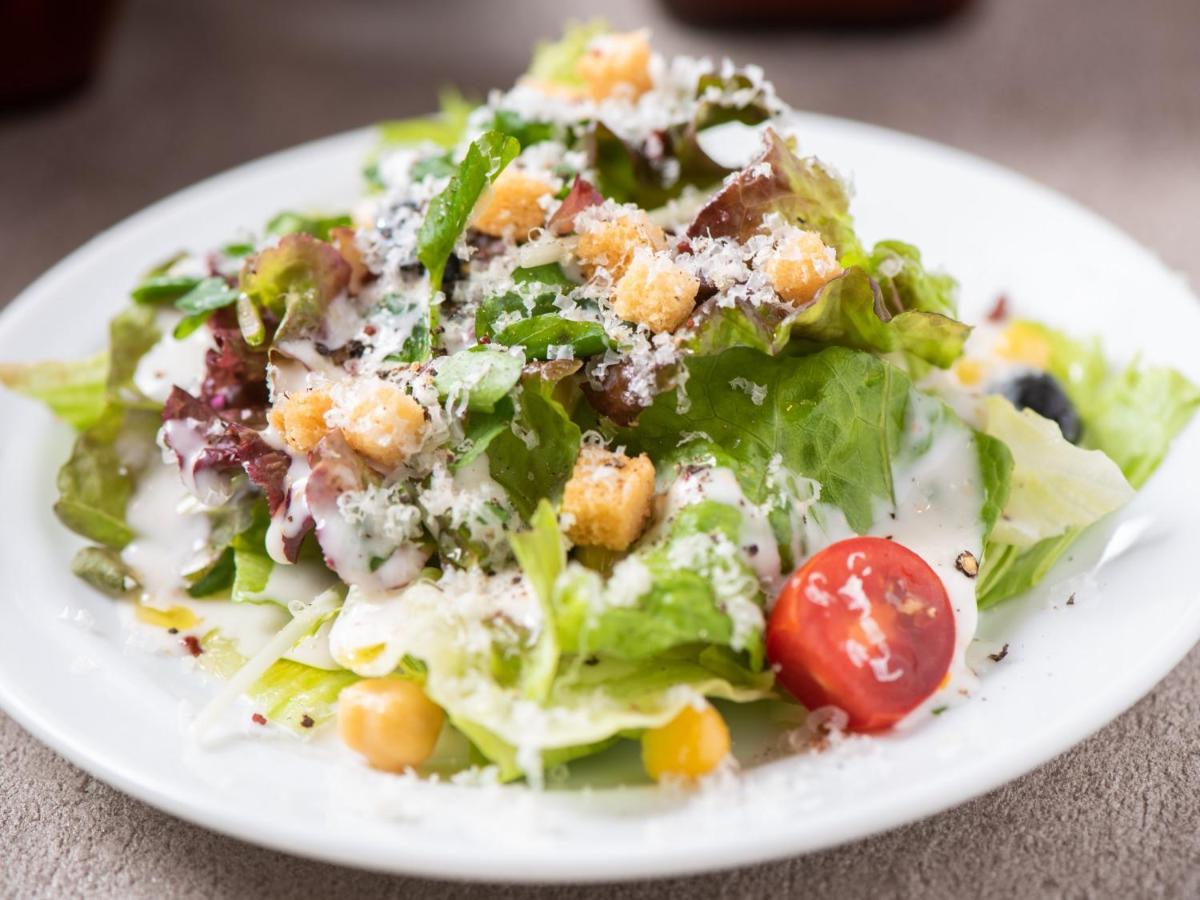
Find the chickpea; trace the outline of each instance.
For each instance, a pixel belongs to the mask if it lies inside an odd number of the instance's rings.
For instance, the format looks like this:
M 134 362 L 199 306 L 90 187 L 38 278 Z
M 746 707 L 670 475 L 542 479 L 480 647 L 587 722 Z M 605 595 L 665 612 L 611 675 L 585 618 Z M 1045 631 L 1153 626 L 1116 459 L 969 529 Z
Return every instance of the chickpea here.
M 437 742 L 444 722 L 444 715 L 441 709 L 427 698 L 421 687 L 411 681 L 395 678 L 370 678 L 358 682 L 340 692 L 338 708 L 338 727 L 341 738 L 347 746 L 364 756 L 372 767 L 383 771 L 400 772 L 424 762 L 432 753 Z
M 665 777 L 696 778 L 712 772 L 730 753 L 731 741 L 728 729 L 720 714 L 712 705 L 705 702 L 698 708 L 693 704 L 686 705 L 668 724 L 645 731 L 642 737 L 642 759 L 647 774 L 657 781 Z

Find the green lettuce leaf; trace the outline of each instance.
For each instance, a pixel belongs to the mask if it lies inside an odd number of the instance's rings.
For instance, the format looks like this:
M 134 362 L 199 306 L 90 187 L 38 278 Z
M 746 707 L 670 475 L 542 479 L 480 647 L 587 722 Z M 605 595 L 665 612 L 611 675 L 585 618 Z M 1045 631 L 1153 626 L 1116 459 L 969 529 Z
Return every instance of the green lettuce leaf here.
M 324 315 L 331 301 L 345 290 L 350 278 L 350 266 L 333 246 L 303 233 L 294 233 L 283 236 L 276 246 L 265 249 L 246 261 L 240 274 L 240 288 L 257 307 L 268 311 L 281 320 L 274 337 L 276 343 L 319 336 L 323 326 Z
M 582 358 L 603 352 L 613 345 L 600 323 L 567 319 L 557 314 L 547 313 L 520 320 L 506 327 L 494 336 L 494 341 L 499 344 L 512 347 L 523 347 L 526 356 L 532 359 L 548 359 L 551 347 L 570 347 L 574 358 Z
M 456 470 L 470 463 L 486 452 L 492 441 L 503 432 L 509 429 L 515 412 L 511 399 L 505 397 L 498 400 L 491 411 L 482 411 L 468 412 L 463 441 L 455 450 L 455 456 L 451 464 L 451 469 Z
M 298 733 L 304 733 L 331 721 L 336 714 L 338 697 L 343 689 L 361 679 L 348 670 L 329 670 L 316 668 L 286 659 L 276 661 L 248 691 L 248 695 L 269 721 L 282 725 Z
M 237 302 L 241 291 L 230 287 L 224 279 L 219 277 L 211 277 L 199 281 L 196 286 L 174 302 L 176 307 L 187 314 L 175 327 L 173 335 L 177 340 L 181 340 L 206 323 L 214 311 Z
M 1200 405 L 1200 390 L 1173 369 L 1145 367 L 1136 361 L 1124 369 L 1111 369 L 1097 341 L 1082 342 L 1037 323 L 1020 323 L 1042 335 L 1051 350 L 1047 369 L 1061 382 L 1084 423 L 1080 446 L 1101 451 L 1119 467 L 1129 485 L 1136 490 L 1146 483 L 1166 455 L 1172 440 L 1186 427 Z M 1083 528 L 1074 528 L 1028 547 L 993 540 L 987 546 L 976 592 L 980 607 L 987 608 L 1027 591 L 1044 580 L 1055 564 L 1080 535 Z
M 467 410 L 492 413 L 497 402 L 511 391 L 521 378 L 524 359 L 506 351 L 477 346 L 440 359 L 434 382 L 443 400 L 453 394 L 458 404 L 465 395 Z
M 106 350 L 77 362 L 40 362 L 16 364 L 0 364 L 0 383 L 9 389 L 46 404 L 54 414 L 78 430 L 87 429 L 99 419 L 107 403 L 107 382 L 109 355 Z
M 698 136 L 708 128 L 735 121 L 753 126 L 768 119 L 771 115 L 760 92 L 734 106 L 730 102 L 727 95 L 749 88 L 752 83 L 747 76 L 736 73 L 726 78 L 713 74 L 702 76 L 698 81 L 696 95 L 699 100 L 691 118 L 686 122 L 669 125 L 659 133 L 662 143 L 661 157 L 649 158 L 643 147 L 626 142 L 603 122 L 596 122 L 588 139 L 592 167 L 596 174 L 596 185 L 604 196 L 620 202 L 633 202 L 646 209 L 654 209 L 679 196 L 686 187 L 710 188 L 732 171 L 711 158 L 702 147 Z M 675 162 L 667 175 L 662 164 L 663 158 Z
M 577 738 L 576 742 L 544 749 L 537 756 L 543 770 L 602 752 L 624 737 L 635 737 L 640 731 L 667 723 L 696 695 L 736 702 L 752 702 L 773 696 L 773 673 L 750 671 L 724 647 L 683 647 L 658 657 L 640 660 L 590 660 L 585 666 L 578 661 L 557 679 L 546 705 L 563 711 L 568 722 L 571 713 L 592 725 L 585 731 L 565 724 L 558 739 L 564 741 Z M 510 781 L 526 775 L 515 745 L 479 723 L 451 715 L 451 720 L 488 761 L 498 766 L 500 781 Z
M 500 109 L 495 111 L 491 126 L 493 130 L 517 139 L 522 149 L 547 140 L 565 138 L 565 128 L 555 123 L 546 121 L 530 120 L 511 110 Z
M 907 310 L 917 310 L 953 318 L 957 315 L 957 281 L 952 277 L 942 273 L 931 273 L 925 269 L 919 249 L 911 245 L 895 240 L 876 243 L 869 258 L 864 261 L 863 265 L 879 285 L 883 307 L 894 314 Z
M 1136 360 L 1124 369 L 1115 370 L 1110 367 L 1098 342 L 1080 342 L 1061 332 L 1033 322 L 1020 322 L 1021 326 L 1039 333 L 1050 347 L 1048 369 L 1062 384 L 1085 425 L 1080 445 L 1102 451 L 1118 465 L 1134 488 L 1139 488 L 1148 480 L 1165 456 L 1171 442 L 1186 426 L 1200 406 L 1200 389 L 1174 369 L 1144 366 Z
M 368 157 L 363 169 L 363 176 L 369 189 L 376 191 L 385 188 L 379 173 L 379 159 L 390 150 L 429 143 L 448 151 L 455 147 L 466 133 L 468 118 L 476 104 L 469 101 L 453 88 L 445 88 L 439 94 L 440 112 L 435 115 L 383 122 L 377 126 L 378 144 Z M 436 167 L 444 161 L 451 171 L 434 170 L 426 163 L 424 174 L 452 174 L 453 166 L 441 157 L 434 157 L 430 160 Z
M 444 190 L 433 199 L 418 233 L 417 256 L 427 270 L 434 290 L 439 289 L 446 263 L 476 203 L 483 191 L 520 152 L 520 145 L 514 138 L 489 130 L 472 142 L 458 170 Z
M 862 533 L 870 529 L 878 500 L 892 501 L 892 451 L 899 446 L 912 383 L 900 370 L 871 355 L 834 347 L 806 357 L 772 357 L 747 348 L 734 348 L 716 356 L 690 358 L 687 362 L 686 396 L 690 401 L 681 412 L 678 391 L 661 395 L 640 416 L 637 428 L 619 432 L 618 441 L 637 451 L 649 452 L 658 467 L 710 455 L 732 462 L 743 490 L 753 502 L 762 502 L 766 495 L 768 470 L 776 457 L 786 469 L 816 480 L 822 487 L 822 500 L 841 508 L 853 530 Z M 744 391 L 730 387 L 734 379 L 745 379 L 766 389 L 760 406 Z
M 1122 506 L 1132 498 L 1134 491 L 1115 463 L 1100 451 L 1083 449 L 1068 442 L 1055 423 L 1028 409 L 1019 411 L 1003 396 L 992 394 L 983 400 L 983 432 L 1004 442 L 1012 454 L 1014 464 L 1009 495 L 991 535 L 996 542 L 1024 548 L 1072 529 L 1084 527 Z
M 311 539 L 303 544 L 296 562 L 288 565 L 276 564 L 265 548 L 270 517 L 264 503 L 256 503 L 248 528 L 234 535 L 229 544 L 232 555 L 233 576 L 230 586 L 230 600 L 236 603 L 272 603 L 286 608 L 290 595 L 280 592 L 287 589 L 287 585 L 278 581 L 273 582 L 273 577 L 289 580 L 301 579 L 312 584 L 314 597 L 327 587 L 334 585 L 337 579 L 323 564 L 315 544 Z
M 88 546 L 80 549 L 71 560 L 71 572 L 99 591 L 113 597 L 123 597 L 139 586 L 132 572 L 122 559 L 119 552 L 109 547 Z
M 227 598 L 232 588 L 236 574 L 236 564 L 233 548 L 226 545 L 216 556 L 209 565 L 195 575 L 187 589 L 189 596 L 199 599 L 220 595 Z
M 403 323 L 408 324 L 408 331 L 400 347 L 386 357 L 387 361 L 396 362 L 424 362 L 431 358 L 432 352 L 432 342 L 430 324 L 430 312 L 428 303 L 415 299 L 388 293 L 380 302 L 380 306 L 390 314 L 392 323 L 396 325 Z
M 515 413 L 508 425 L 492 437 L 487 447 L 490 475 L 506 490 L 513 505 L 527 522 L 542 498 L 557 499 L 573 470 L 581 439 L 581 430 L 572 420 L 560 402 L 550 396 L 554 386 L 537 378 L 525 381 L 521 390 L 513 393 Z
M 149 411 L 127 410 L 110 406 L 98 421 L 79 435 L 69 458 L 59 471 L 57 478 L 59 497 L 54 506 L 55 513 L 67 528 L 103 546 L 118 550 L 127 545 L 136 535 L 125 521 L 126 504 L 133 491 L 138 470 L 118 452 L 118 437 L 127 445 L 137 442 L 151 448 L 159 424 L 157 415 Z
M 813 302 L 785 319 L 776 330 L 775 346 L 785 336 L 792 341 L 800 340 L 825 345 L 831 344 L 878 353 L 902 352 L 944 368 L 952 364 L 960 355 L 971 328 L 942 314 L 910 309 L 893 316 L 884 306 L 873 282 L 862 269 L 852 268 L 823 287 Z
M 158 341 L 162 336 L 157 324 L 154 310 L 148 307 L 131 306 L 114 317 L 109 326 L 109 360 L 107 386 L 110 403 L 159 410 L 160 405 L 146 399 L 134 386 L 133 380 L 139 361 Z
M 568 277 L 559 263 L 549 263 L 538 266 L 530 267 L 522 267 L 514 269 L 511 275 L 512 280 L 515 285 L 541 285 L 547 287 L 563 288 L 565 292 L 569 292 L 578 285 Z
M 477 106 L 453 88 L 445 88 L 439 94 L 440 111 L 436 115 L 383 122 L 377 126 L 380 140 L 385 147 L 409 146 L 429 142 L 447 149 L 453 148 L 462 138 L 466 131 L 468 115 Z
M 529 531 L 511 534 L 509 540 L 516 559 L 523 569 L 542 610 L 543 621 L 549 624 L 541 629 L 535 644 L 522 661 L 518 685 L 521 694 L 532 701 L 543 702 L 549 694 L 557 668 L 559 649 L 553 622 L 554 610 L 553 605 L 555 584 L 566 565 L 566 553 L 563 538 L 553 506 L 547 500 L 542 500 L 531 518 Z
M 162 274 L 154 274 L 146 276 L 131 292 L 131 297 L 135 302 L 147 304 L 173 301 L 184 295 L 196 287 L 201 281 L 200 277 L 190 276 L 177 276 Z
M 601 18 L 582 23 L 571 21 L 567 23 L 562 37 L 557 41 L 539 41 L 535 46 L 527 75 L 537 81 L 571 87 L 581 87 L 583 82 L 576 70 L 576 64 L 585 53 L 591 41 L 609 30 L 607 25 Z
M 652 658 L 679 646 L 694 644 L 727 645 L 746 652 L 753 670 L 761 669 L 763 656 L 762 635 L 762 595 L 757 578 L 739 547 L 743 516 L 737 508 L 713 501 L 704 501 L 683 508 L 662 535 L 617 564 L 607 584 L 594 572 L 574 564 L 562 578 L 555 596 L 555 618 L 563 651 L 609 659 L 632 660 Z
M 1011 489 L 1013 466 L 1013 454 L 1004 442 L 986 434 L 977 432 L 975 436 L 982 482 L 984 490 L 984 501 L 981 511 L 981 515 L 984 525 L 983 537 L 986 544 L 1007 502 Z
M 359 680 L 359 676 L 345 669 L 330 670 L 313 667 L 281 657 L 273 663 L 262 676 L 247 689 L 246 695 L 265 718 L 298 734 L 308 733 L 331 721 L 336 714 L 338 697 L 343 689 Z M 248 661 L 239 651 L 235 642 L 217 629 L 201 637 L 204 653 L 197 659 L 203 669 L 226 679 L 233 677 Z
M 265 226 L 266 234 L 279 237 L 289 234 L 303 233 L 322 241 L 329 241 L 333 230 L 339 228 L 352 227 L 353 223 L 350 215 L 344 213 L 328 215 L 308 215 L 284 210 L 272 218 Z
M 761 156 L 731 179 L 699 212 L 688 230 L 690 236 L 708 235 L 733 237 L 743 242 L 758 232 L 767 214 L 779 214 L 787 222 L 819 233 L 826 244 L 835 248 L 841 257 L 861 258 L 861 246 L 854 232 L 848 197 L 842 182 L 816 159 L 796 157 L 781 137 L 771 128 L 765 132 L 765 147 Z

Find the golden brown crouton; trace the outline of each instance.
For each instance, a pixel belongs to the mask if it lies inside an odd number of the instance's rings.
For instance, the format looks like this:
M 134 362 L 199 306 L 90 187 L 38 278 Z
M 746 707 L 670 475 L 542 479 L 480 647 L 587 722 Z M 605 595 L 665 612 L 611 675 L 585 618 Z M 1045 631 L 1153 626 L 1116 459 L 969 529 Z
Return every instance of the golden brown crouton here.
M 356 296 L 366 281 L 372 276 L 364 261 L 361 252 L 355 239 L 355 231 L 350 228 L 340 227 L 331 230 L 330 235 L 331 241 L 340 254 L 351 267 L 351 275 L 348 289 L 351 296 Z
M 337 413 L 338 423 L 349 445 L 373 463 L 386 470 L 393 469 L 419 449 L 425 425 L 424 409 L 401 388 L 389 382 L 379 381 L 355 387 Z
M 594 222 L 584 227 L 580 234 L 574 255 L 589 278 L 599 266 L 605 268 L 615 282 L 621 277 L 638 248 L 645 247 L 655 250 L 661 250 L 667 245 L 664 231 L 642 210 L 631 210 L 616 218 Z
M 327 389 L 316 388 L 302 392 L 291 394 L 277 401 L 269 413 L 269 420 L 288 446 L 299 453 L 308 453 L 328 432 L 331 428 L 326 422 L 325 415 L 332 408 L 333 400 Z
M 604 35 L 594 40 L 588 50 L 576 63 L 576 72 L 584 80 L 586 93 L 594 100 L 598 101 L 613 97 L 635 99 L 653 87 L 649 67 L 651 51 L 645 31 Z
M 655 333 L 672 332 L 682 324 L 692 312 L 699 287 L 699 280 L 678 266 L 665 253 L 654 254 L 642 249 L 637 253 L 624 274 L 617 283 L 611 300 L 614 311 L 624 320 L 644 325 Z
M 574 543 L 587 546 L 599 546 L 618 551 L 626 550 L 641 533 L 650 514 L 654 491 L 655 473 L 653 464 L 645 454 L 633 458 L 596 446 L 584 446 L 581 450 L 570 479 L 565 486 L 562 503 L 567 534 Z
M 810 302 L 822 286 L 842 273 L 834 249 L 825 245 L 818 233 L 794 229 L 780 242 L 778 251 L 766 263 L 764 268 L 776 291 L 784 301 L 796 306 Z
M 481 232 L 496 237 L 511 236 L 520 242 L 526 240 L 533 229 L 541 227 L 545 223 L 546 211 L 545 204 L 555 191 L 554 185 L 546 179 L 512 167 L 503 171 L 481 197 L 476 206 L 471 224 Z

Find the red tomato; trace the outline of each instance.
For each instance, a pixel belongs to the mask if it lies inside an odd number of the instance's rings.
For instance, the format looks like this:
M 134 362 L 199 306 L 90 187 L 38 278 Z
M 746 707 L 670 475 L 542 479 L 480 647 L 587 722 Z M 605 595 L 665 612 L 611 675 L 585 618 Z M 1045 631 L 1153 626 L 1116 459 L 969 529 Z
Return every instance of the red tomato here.
M 859 537 L 838 542 L 817 553 L 789 578 L 770 616 L 766 638 L 767 655 L 776 668 L 778 681 L 809 709 L 831 704 L 847 712 L 850 730 L 870 732 L 889 728 L 939 688 L 950 666 L 955 643 L 954 616 L 943 582 L 924 560 L 901 544 L 878 537 Z

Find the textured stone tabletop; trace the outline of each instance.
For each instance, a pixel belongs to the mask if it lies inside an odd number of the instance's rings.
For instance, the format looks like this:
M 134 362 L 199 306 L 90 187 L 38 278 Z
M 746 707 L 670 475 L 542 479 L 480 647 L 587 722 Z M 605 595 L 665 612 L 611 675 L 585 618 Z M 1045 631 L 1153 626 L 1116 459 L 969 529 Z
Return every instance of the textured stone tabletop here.
M 1028 776 L 965 806 L 868 841 L 794 860 L 696 878 L 614 886 L 538 888 L 475 886 L 379 876 L 287 857 L 185 824 L 115 792 L 65 762 L 0 714 L 0 897 L 528 897 L 894 897 L 1200 897 L 1200 651 L 1195 651 L 1145 699 L 1085 743 Z M 5 300 L 92 234 L 172 191 L 248 159 L 318 136 L 430 107 L 437 85 L 453 82 L 474 93 L 509 82 L 523 67 L 531 38 L 554 32 L 565 17 L 588 15 L 589 5 L 576 2 L 481 3 L 220 1 L 193 4 L 132 0 L 126 3 L 107 68 L 91 89 L 49 108 L 0 114 L 0 294 Z M 911 131 L 992 158 L 1071 195 L 1117 223 L 1199 283 L 1196 231 L 1200 202 L 1200 4 L 1192 0 L 980 0 L 962 17 L 937 27 L 894 33 L 703 32 L 674 24 L 649 2 L 608 0 L 605 13 L 617 26 L 651 25 L 663 50 L 718 54 L 762 64 L 794 105 Z

